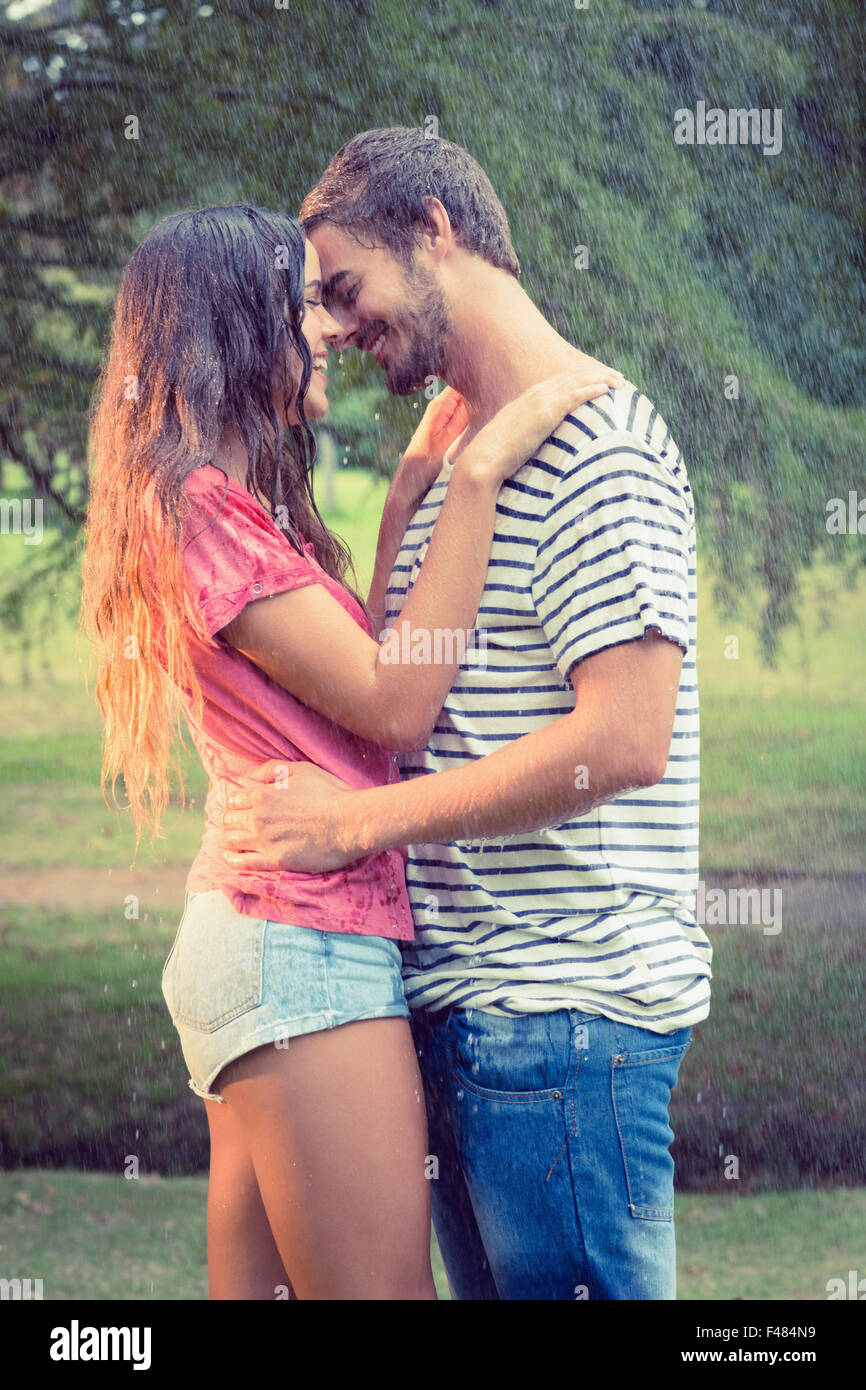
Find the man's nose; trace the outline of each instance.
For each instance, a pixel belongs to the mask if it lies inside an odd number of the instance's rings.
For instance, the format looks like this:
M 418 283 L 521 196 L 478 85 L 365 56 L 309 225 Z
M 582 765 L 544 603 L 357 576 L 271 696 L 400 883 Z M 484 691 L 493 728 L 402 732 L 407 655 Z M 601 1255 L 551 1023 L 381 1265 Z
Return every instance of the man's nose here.
M 339 317 L 326 311 L 324 329 L 330 345 L 339 351 L 351 345 L 358 330 L 359 321 L 355 313 L 344 311 L 339 313 Z
M 356 328 L 344 325 L 329 315 L 329 319 L 324 328 L 326 338 L 330 347 L 340 350 L 349 345 L 349 339 Z

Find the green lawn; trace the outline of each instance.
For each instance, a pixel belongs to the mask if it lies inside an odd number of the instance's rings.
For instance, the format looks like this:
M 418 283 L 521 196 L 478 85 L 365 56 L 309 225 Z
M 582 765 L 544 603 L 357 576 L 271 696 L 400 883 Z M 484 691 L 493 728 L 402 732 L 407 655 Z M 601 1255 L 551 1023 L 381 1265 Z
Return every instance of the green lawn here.
M 161 1179 L 145 1175 L 137 1180 L 99 1174 L 30 1170 L 0 1175 L 0 1218 L 3 1230 L 0 1266 L 5 1277 L 42 1278 L 44 1300 L 204 1300 L 207 1296 L 205 1214 L 206 1178 Z M 679 1300 L 826 1300 L 828 1280 L 847 1278 L 849 1269 L 863 1269 L 864 1247 L 861 1234 L 866 1224 L 866 1189 L 707 1198 L 679 1196 L 676 1207 Z M 434 1277 L 440 1299 L 451 1299 L 435 1239 L 432 1244 Z
M 710 581 L 703 575 L 699 583 L 698 665 L 701 716 L 701 872 L 741 868 L 829 873 L 863 869 L 866 840 L 866 743 L 862 736 L 862 698 L 866 668 L 866 632 L 862 619 L 866 582 L 839 592 L 831 606 L 826 599 L 828 572 L 817 570 L 804 575 L 801 626 L 784 634 L 777 670 L 768 670 L 760 663 L 756 639 L 742 623 L 723 621 L 712 604 Z M 731 635 L 738 638 L 739 654 L 734 660 L 725 655 Z

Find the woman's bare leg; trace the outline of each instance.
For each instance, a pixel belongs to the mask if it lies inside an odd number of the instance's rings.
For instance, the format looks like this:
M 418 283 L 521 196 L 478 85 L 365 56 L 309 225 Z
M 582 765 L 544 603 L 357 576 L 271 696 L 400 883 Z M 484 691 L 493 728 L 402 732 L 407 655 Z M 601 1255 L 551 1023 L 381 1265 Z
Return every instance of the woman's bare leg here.
M 285 1049 L 269 1045 L 252 1051 L 222 1070 L 217 1087 L 238 1124 L 251 1158 L 274 1241 L 299 1299 L 423 1300 L 437 1298 L 430 1263 L 430 1193 L 425 1171 L 427 1132 L 422 1084 L 407 1018 L 392 1017 L 354 1022 L 292 1039 Z
M 251 1156 L 238 1121 L 227 1105 L 205 1100 L 210 1133 L 211 1151 L 207 1214 L 207 1235 L 209 1296 L 211 1300 L 276 1300 L 284 1288 L 290 1299 L 295 1297 L 272 1235 L 256 1178 Z

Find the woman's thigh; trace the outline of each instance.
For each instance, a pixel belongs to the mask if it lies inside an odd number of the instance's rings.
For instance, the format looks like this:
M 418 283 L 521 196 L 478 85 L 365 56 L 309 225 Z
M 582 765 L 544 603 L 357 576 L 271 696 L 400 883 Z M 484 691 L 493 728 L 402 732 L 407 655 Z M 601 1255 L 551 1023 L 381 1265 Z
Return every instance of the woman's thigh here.
M 396 1299 L 436 1298 L 430 1268 L 430 1193 L 425 1171 L 427 1132 L 422 1085 L 408 1021 L 400 1016 L 355 1021 L 290 1039 L 287 1045 L 259 1047 L 225 1067 L 217 1084 L 222 1098 L 238 1118 L 248 1144 L 265 1208 L 281 1256 L 299 1299 Z

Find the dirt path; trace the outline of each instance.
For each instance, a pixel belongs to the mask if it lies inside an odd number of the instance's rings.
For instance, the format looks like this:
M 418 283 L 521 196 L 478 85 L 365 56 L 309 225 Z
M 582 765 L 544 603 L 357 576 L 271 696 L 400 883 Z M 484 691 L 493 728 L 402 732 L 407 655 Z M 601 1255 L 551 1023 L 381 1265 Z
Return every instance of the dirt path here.
M 139 898 L 139 912 L 155 911 L 176 914 L 183 904 L 187 866 L 142 869 L 95 869 L 70 867 L 27 873 L 7 873 L 0 877 L 0 907 L 27 906 L 49 910 L 106 911 L 123 904 L 131 893 Z M 714 874 L 705 881 L 706 920 L 712 924 L 711 903 L 716 902 L 716 922 L 726 920 L 718 907 L 720 899 L 711 897 L 713 890 L 722 889 L 727 904 L 736 903 L 738 891 L 757 888 L 776 894 L 765 899 L 778 921 L 801 925 L 821 924 L 833 927 L 866 926 L 866 872 L 827 877 L 781 873 L 770 875 L 739 872 Z
M 711 888 L 721 888 L 730 902 L 737 890 L 757 888 L 769 893 L 765 900 L 771 911 L 777 905 L 776 920 L 783 928 L 786 921 L 797 926 L 821 925 L 833 928 L 851 928 L 866 925 L 866 872 L 822 876 L 797 874 L 789 871 L 750 874 L 744 871 L 735 873 L 719 873 L 708 877 L 706 884 L 706 921 L 712 922 L 709 909 Z
M 87 911 L 100 912 L 123 906 L 129 895 L 138 896 L 140 914 L 151 911 L 176 913 L 183 905 L 188 865 L 140 869 L 100 869 L 73 867 L 22 873 L 6 873 L 0 876 L 0 909 L 13 906 L 29 906 L 51 910 Z

